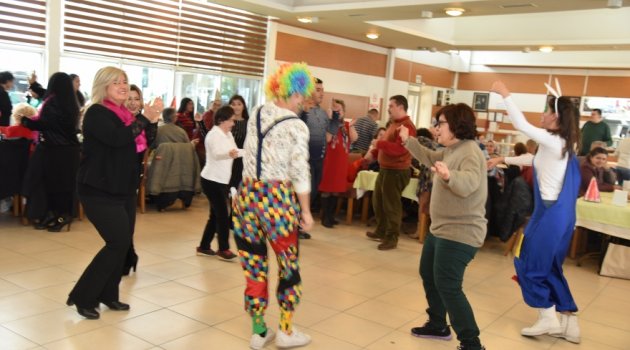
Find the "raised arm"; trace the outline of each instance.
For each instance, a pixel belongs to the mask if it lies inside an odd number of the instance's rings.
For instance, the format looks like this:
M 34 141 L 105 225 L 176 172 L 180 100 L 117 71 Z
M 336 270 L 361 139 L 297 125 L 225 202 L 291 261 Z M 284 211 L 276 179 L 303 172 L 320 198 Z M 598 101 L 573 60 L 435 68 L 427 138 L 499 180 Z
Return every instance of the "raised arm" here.
M 540 128 L 534 126 L 528 122 L 523 114 L 513 101 L 510 92 L 507 88 L 504 83 L 500 81 L 493 82 L 493 84 L 490 91 L 494 92 L 502 96 L 510 119 L 515 128 L 540 144 L 550 147 L 553 147 L 557 145 L 557 137 L 548 132 L 547 130 Z

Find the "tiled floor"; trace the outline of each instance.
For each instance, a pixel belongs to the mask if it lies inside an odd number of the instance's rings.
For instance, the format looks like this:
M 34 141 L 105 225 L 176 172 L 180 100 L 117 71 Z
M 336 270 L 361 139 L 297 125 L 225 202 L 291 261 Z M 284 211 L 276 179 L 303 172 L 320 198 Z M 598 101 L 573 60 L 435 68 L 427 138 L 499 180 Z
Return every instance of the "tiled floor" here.
M 112 312 L 103 307 L 101 320 L 86 321 L 64 304 L 73 283 L 102 244 L 89 221 L 74 221 L 71 232 L 51 233 L 33 230 L 6 214 L 0 215 L 0 349 L 247 349 L 251 322 L 242 307 L 243 276 L 238 263 L 197 256 L 193 253 L 206 221 L 207 203 L 199 196 L 187 211 L 176 210 L 158 214 L 153 210 L 138 215 L 136 243 L 140 256 L 138 272 L 124 279 L 121 285 L 122 300 L 131 303 L 130 312 Z M 304 298 L 295 316 L 295 324 L 314 337 L 309 349 L 341 350 L 346 349 L 455 349 L 458 343 L 413 338 L 408 329 L 424 322 L 426 304 L 417 271 L 421 245 L 403 236 L 397 250 L 384 252 L 376 250 L 376 243 L 364 238 L 365 227 L 356 222 L 353 226 L 339 225 L 334 231 L 316 225 L 312 241 L 301 241 L 301 259 L 304 284 Z M 578 345 L 547 336 L 529 338 L 521 337 L 518 330 L 534 321 L 537 313 L 523 304 L 518 287 L 510 278 L 514 274 L 511 259 L 502 256 L 499 242 L 491 242 L 483 248 L 467 270 L 464 286 L 482 331 L 481 338 L 488 349 L 630 349 L 630 281 L 597 276 L 594 266 L 576 267 L 573 261 L 566 261 L 565 271 L 579 305 L 583 342 Z M 276 302 L 272 300 L 266 323 L 276 326 L 279 314 Z M 275 272 L 275 260 L 271 259 L 270 271 Z M 272 274 L 272 284 L 278 279 Z

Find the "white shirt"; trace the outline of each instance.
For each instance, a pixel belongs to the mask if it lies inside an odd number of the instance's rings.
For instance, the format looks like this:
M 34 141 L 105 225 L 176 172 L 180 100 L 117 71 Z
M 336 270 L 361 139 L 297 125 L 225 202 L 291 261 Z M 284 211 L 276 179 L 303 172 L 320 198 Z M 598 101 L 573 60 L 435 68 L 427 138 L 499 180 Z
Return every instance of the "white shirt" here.
M 205 138 L 204 143 L 206 151 L 206 163 L 200 174 L 204 179 L 224 184 L 228 184 L 231 176 L 233 160 L 229 155 L 230 150 L 238 149 L 231 132 L 226 133 L 219 127 L 215 125 L 208 133 Z M 242 157 L 242 150 L 239 150 L 239 157 Z
M 504 157 L 504 162 L 508 165 L 515 165 L 520 167 L 527 166 L 532 166 L 534 157 L 535 156 L 530 153 L 526 153 L 519 156 L 509 157 Z
M 261 127 L 263 133 L 275 121 L 287 116 L 296 116 L 296 118 L 282 122 L 269 131 L 263 140 L 261 172 L 260 180 L 291 181 L 297 194 L 310 192 L 310 183 L 309 150 L 308 146 L 309 140 L 309 130 L 306 124 L 297 117 L 295 113 L 287 109 L 281 108 L 272 102 L 268 102 L 262 106 L 255 109 L 255 113 L 249 118 L 244 148 L 244 162 L 243 178 L 257 178 L 256 173 L 258 141 L 256 114 L 261 107 Z
M 628 136 L 620 141 L 614 154 L 618 157 L 617 163 L 617 167 L 621 167 L 623 168 L 630 169 L 630 138 Z
M 563 184 L 568 160 L 568 152 L 563 156 L 563 149 L 565 145 L 565 140 L 558 135 L 554 135 L 545 129 L 535 127 L 529 123 L 513 101 L 511 95 L 508 98 L 504 99 L 507 111 L 512 123 L 516 129 L 522 132 L 530 138 L 536 141 L 539 145 L 538 151 L 533 162 L 535 169 L 540 193 L 543 200 L 557 200 Z

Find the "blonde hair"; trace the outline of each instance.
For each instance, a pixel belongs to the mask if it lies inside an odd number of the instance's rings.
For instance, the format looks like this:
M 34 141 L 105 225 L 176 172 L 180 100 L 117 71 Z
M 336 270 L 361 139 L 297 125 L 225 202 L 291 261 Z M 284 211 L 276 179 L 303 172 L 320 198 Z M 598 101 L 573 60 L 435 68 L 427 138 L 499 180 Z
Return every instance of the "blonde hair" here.
M 19 125 L 22 117 L 25 117 L 30 118 L 29 119 L 37 114 L 37 110 L 33 107 L 27 103 L 20 103 L 13 107 L 12 115 L 11 116 L 14 121 Z
M 127 74 L 122 70 L 116 67 L 109 66 L 99 69 L 95 75 L 92 87 L 91 102 L 93 104 L 101 104 L 107 96 L 107 87 L 122 75 L 128 81 Z

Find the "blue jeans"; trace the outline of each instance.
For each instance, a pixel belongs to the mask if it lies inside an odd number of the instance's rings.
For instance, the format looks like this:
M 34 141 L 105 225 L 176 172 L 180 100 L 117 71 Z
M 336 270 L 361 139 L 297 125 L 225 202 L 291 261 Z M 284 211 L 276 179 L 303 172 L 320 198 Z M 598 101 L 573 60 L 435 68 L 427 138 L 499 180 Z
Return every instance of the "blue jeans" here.
M 616 167 L 616 172 L 617 178 L 619 185 L 623 185 L 623 181 L 630 181 L 630 169 L 621 167 Z

